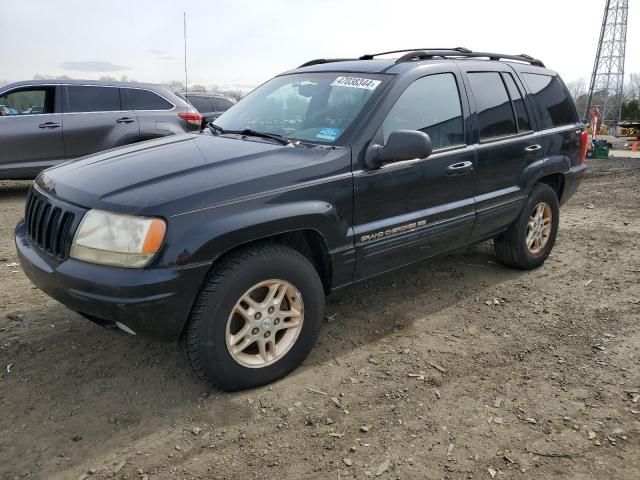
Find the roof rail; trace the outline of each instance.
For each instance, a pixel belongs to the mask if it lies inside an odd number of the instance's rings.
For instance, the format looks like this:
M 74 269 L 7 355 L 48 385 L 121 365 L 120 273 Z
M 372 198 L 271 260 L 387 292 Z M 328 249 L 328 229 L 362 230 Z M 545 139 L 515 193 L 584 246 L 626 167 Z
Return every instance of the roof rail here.
M 336 62 L 353 61 L 358 59 L 352 58 L 335 58 L 333 59 L 315 59 L 308 61 L 304 63 L 298 67 L 296 68 L 301 68 L 314 65 L 328 63 Z
M 360 57 L 359 56 L 359 60 L 370 60 L 375 57 L 389 54 L 406 52 L 427 51 L 454 51 L 462 53 L 471 53 L 472 51 L 464 47 L 456 47 L 454 48 L 423 48 L 405 49 L 397 50 L 382 52 L 374 54 L 366 54 Z
M 540 60 L 534 58 L 526 54 L 514 55 L 495 53 L 467 51 L 462 52 L 460 49 L 446 49 L 440 50 L 426 49 L 428 50 L 413 51 L 406 54 L 396 60 L 395 64 L 419 60 L 432 59 L 437 57 L 444 58 L 487 58 L 490 60 L 513 60 L 541 67 L 545 67 L 544 63 Z
M 496 53 L 480 52 L 475 52 L 469 49 L 462 47 L 457 47 L 453 48 L 444 48 L 440 49 L 434 48 L 396 50 L 371 54 L 366 54 L 358 58 L 313 59 L 297 67 L 299 68 L 326 63 L 362 60 L 371 60 L 379 56 L 397 53 L 402 53 L 407 52 L 395 61 L 396 64 L 400 63 L 437 58 L 486 58 L 490 60 L 512 60 L 529 64 L 541 67 L 545 67 L 543 62 L 526 54 L 513 55 Z

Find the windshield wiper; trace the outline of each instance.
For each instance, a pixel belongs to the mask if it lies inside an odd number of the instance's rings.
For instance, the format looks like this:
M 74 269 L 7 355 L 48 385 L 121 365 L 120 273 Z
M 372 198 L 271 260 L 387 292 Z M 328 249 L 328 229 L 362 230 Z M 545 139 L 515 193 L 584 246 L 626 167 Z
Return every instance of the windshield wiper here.
M 212 122 L 209 122 L 207 125 L 208 128 L 216 135 L 223 133 L 224 131 L 222 128 Z
M 235 134 L 245 136 L 250 136 L 269 139 L 273 140 L 283 145 L 288 145 L 292 143 L 292 140 L 286 138 L 280 135 L 265 132 L 261 132 L 254 130 L 250 129 L 236 130 L 226 130 L 217 125 L 213 123 L 209 123 L 208 126 L 214 134 Z

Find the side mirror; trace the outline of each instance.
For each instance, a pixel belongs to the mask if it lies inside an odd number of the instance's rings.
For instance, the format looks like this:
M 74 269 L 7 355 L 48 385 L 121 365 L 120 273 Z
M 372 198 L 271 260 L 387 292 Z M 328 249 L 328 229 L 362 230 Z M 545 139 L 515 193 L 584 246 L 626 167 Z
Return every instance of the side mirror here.
M 386 145 L 370 145 L 367 150 L 365 156 L 366 165 L 371 169 L 381 168 L 382 164 L 406 160 L 427 158 L 432 152 L 432 143 L 428 134 L 414 130 L 395 130 L 389 136 Z

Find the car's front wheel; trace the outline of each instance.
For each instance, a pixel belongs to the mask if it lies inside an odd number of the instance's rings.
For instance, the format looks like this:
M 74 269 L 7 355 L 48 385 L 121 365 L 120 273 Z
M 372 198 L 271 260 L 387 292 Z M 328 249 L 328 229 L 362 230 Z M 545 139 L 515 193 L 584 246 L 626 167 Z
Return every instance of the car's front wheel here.
M 312 349 L 321 327 L 324 310 L 324 293 L 321 281 L 314 267 L 303 255 L 288 247 L 275 244 L 262 244 L 238 251 L 224 259 L 215 267 L 202 289 L 194 306 L 185 335 L 187 355 L 197 375 L 214 385 L 229 391 L 259 386 L 273 381 L 285 375 L 298 366 Z

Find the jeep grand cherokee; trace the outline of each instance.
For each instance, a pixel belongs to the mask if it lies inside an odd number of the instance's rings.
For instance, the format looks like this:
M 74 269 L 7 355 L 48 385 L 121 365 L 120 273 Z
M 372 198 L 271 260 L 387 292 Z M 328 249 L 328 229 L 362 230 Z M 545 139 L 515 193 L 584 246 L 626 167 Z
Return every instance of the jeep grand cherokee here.
M 558 75 L 530 56 L 473 52 L 465 49 L 400 51 L 396 60 L 368 54 L 359 59 L 314 60 L 269 80 L 209 125 L 209 135 L 171 137 L 113 150 L 47 170 L 36 179 L 28 195 L 24 218 L 16 228 L 16 245 L 25 273 L 38 287 L 73 310 L 98 323 L 132 334 L 167 340 L 182 339 L 194 370 L 205 380 L 229 390 L 251 387 L 281 378 L 302 362 L 313 346 L 322 324 L 325 294 L 382 273 L 477 242 L 493 239 L 498 260 L 515 268 L 532 269 L 544 263 L 556 240 L 561 205 L 574 193 L 585 171 L 586 136 L 568 91 Z

